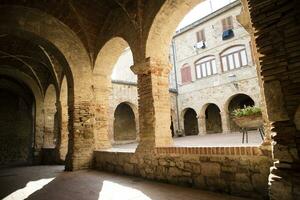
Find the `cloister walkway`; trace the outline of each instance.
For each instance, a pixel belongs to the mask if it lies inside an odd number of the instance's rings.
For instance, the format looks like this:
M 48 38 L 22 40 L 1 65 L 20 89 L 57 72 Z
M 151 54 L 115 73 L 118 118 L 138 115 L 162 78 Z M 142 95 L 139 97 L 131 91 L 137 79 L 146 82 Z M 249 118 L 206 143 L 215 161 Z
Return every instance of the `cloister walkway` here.
M 258 132 L 259 131 L 249 131 L 248 136 L 249 134 L 248 143 L 243 144 L 242 141 L 242 133 L 237 132 L 224 134 L 211 134 L 192 136 L 179 137 L 173 138 L 174 142 L 174 146 L 179 147 L 222 147 L 245 146 L 259 146 L 262 142 L 262 140 Z M 135 142 L 134 143 L 118 145 L 113 145 L 113 148 L 109 150 L 111 151 L 126 152 L 134 152 L 138 144 L 139 143 Z
M 51 200 L 55 199 L 64 200 L 146 200 L 219 200 L 247 200 L 244 198 L 240 198 L 227 195 L 203 191 L 197 189 L 181 187 L 167 184 L 149 181 L 139 178 L 119 175 L 91 170 L 82 170 L 74 172 L 63 172 L 63 166 L 34 166 L 30 167 L 20 167 L 8 169 L 0 169 L 0 199 L 11 200 L 20 200 L 26 198 L 30 200 Z

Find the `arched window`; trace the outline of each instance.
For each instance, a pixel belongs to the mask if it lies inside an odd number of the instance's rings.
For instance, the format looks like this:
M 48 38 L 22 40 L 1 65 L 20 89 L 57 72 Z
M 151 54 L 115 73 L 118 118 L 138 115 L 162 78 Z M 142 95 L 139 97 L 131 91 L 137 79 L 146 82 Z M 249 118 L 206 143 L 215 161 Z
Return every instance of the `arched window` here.
M 191 82 L 192 81 L 191 72 L 191 68 L 188 64 L 184 64 L 181 68 L 181 76 L 182 84 L 186 84 Z
M 217 71 L 216 60 L 214 56 L 208 56 L 204 57 L 195 62 L 196 74 L 196 78 L 198 79 L 206 77 L 212 75 L 217 74 Z
M 227 49 L 221 53 L 221 55 L 222 67 L 224 72 L 242 67 L 248 65 L 248 62 L 246 50 L 244 45 L 237 45 L 239 46 L 234 46 Z

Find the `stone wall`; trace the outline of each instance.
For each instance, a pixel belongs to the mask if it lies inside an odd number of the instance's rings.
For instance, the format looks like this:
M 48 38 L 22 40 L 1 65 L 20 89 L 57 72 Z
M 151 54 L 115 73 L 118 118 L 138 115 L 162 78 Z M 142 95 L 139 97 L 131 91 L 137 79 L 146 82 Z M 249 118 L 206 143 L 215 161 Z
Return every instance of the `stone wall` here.
M 109 97 L 109 113 L 108 111 L 109 119 L 109 128 L 108 130 L 111 143 L 117 143 L 114 138 L 114 133 L 113 129 L 114 123 L 114 114 L 117 107 L 119 105 L 122 103 L 125 103 L 129 105 L 132 109 L 134 113 L 136 121 L 136 127 L 137 133 L 139 132 L 138 115 L 138 99 L 137 88 L 136 84 L 130 82 L 128 83 L 120 81 L 113 81 L 112 84 L 112 88 L 111 93 Z M 170 92 L 171 106 L 171 112 L 174 134 L 179 129 L 178 126 L 178 120 L 176 104 L 176 95 L 178 95 L 174 92 Z M 132 140 L 127 141 L 132 143 Z M 139 137 L 137 134 L 137 139 L 139 139 Z
M 258 199 L 267 199 L 268 193 L 268 178 L 270 171 L 270 167 L 273 163 L 268 152 L 263 153 L 258 147 L 233 147 L 205 148 L 174 148 L 157 148 L 154 154 L 149 154 L 127 153 L 98 151 L 94 153 L 95 160 L 94 165 L 96 169 L 123 174 L 138 176 L 153 180 L 156 180 L 168 183 L 194 187 L 198 188 L 227 193 L 240 196 L 251 197 Z

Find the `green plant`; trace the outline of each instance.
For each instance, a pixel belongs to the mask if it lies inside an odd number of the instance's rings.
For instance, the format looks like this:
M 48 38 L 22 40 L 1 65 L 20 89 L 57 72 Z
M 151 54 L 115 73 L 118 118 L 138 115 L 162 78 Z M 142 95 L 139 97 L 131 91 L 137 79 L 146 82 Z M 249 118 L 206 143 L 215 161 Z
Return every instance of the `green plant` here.
M 241 109 L 242 108 L 240 108 L 233 110 L 232 115 L 235 117 L 249 116 L 254 115 L 261 115 L 261 109 L 259 107 L 253 106 L 245 106 L 245 107 Z

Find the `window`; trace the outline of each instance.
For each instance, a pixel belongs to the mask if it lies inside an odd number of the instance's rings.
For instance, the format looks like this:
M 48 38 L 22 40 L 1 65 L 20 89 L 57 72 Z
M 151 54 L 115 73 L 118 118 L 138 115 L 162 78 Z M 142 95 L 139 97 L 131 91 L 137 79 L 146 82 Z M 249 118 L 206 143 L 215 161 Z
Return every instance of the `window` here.
M 221 57 L 222 67 L 224 72 L 227 71 L 235 69 L 248 65 L 248 60 L 245 47 L 244 45 L 238 45 L 240 46 L 235 46 L 228 49 L 221 53 Z
M 214 56 L 208 56 L 198 60 L 195 64 L 196 74 L 196 78 L 198 79 L 202 78 L 216 74 L 217 74 L 217 70 L 216 61 Z
M 192 81 L 191 74 L 191 68 L 188 64 L 184 64 L 181 69 L 181 76 L 182 84 L 186 84 L 191 82 Z
M 197 32 L 196 33 L 197 39 L 197 43 L 202 41 L 206 41 L 204 29 L 201 30 Z
M 232 16 L 229 16 L 229 17 L 222 19 L 223 32 L 230 29 L 233 29 L 233 23 Z

